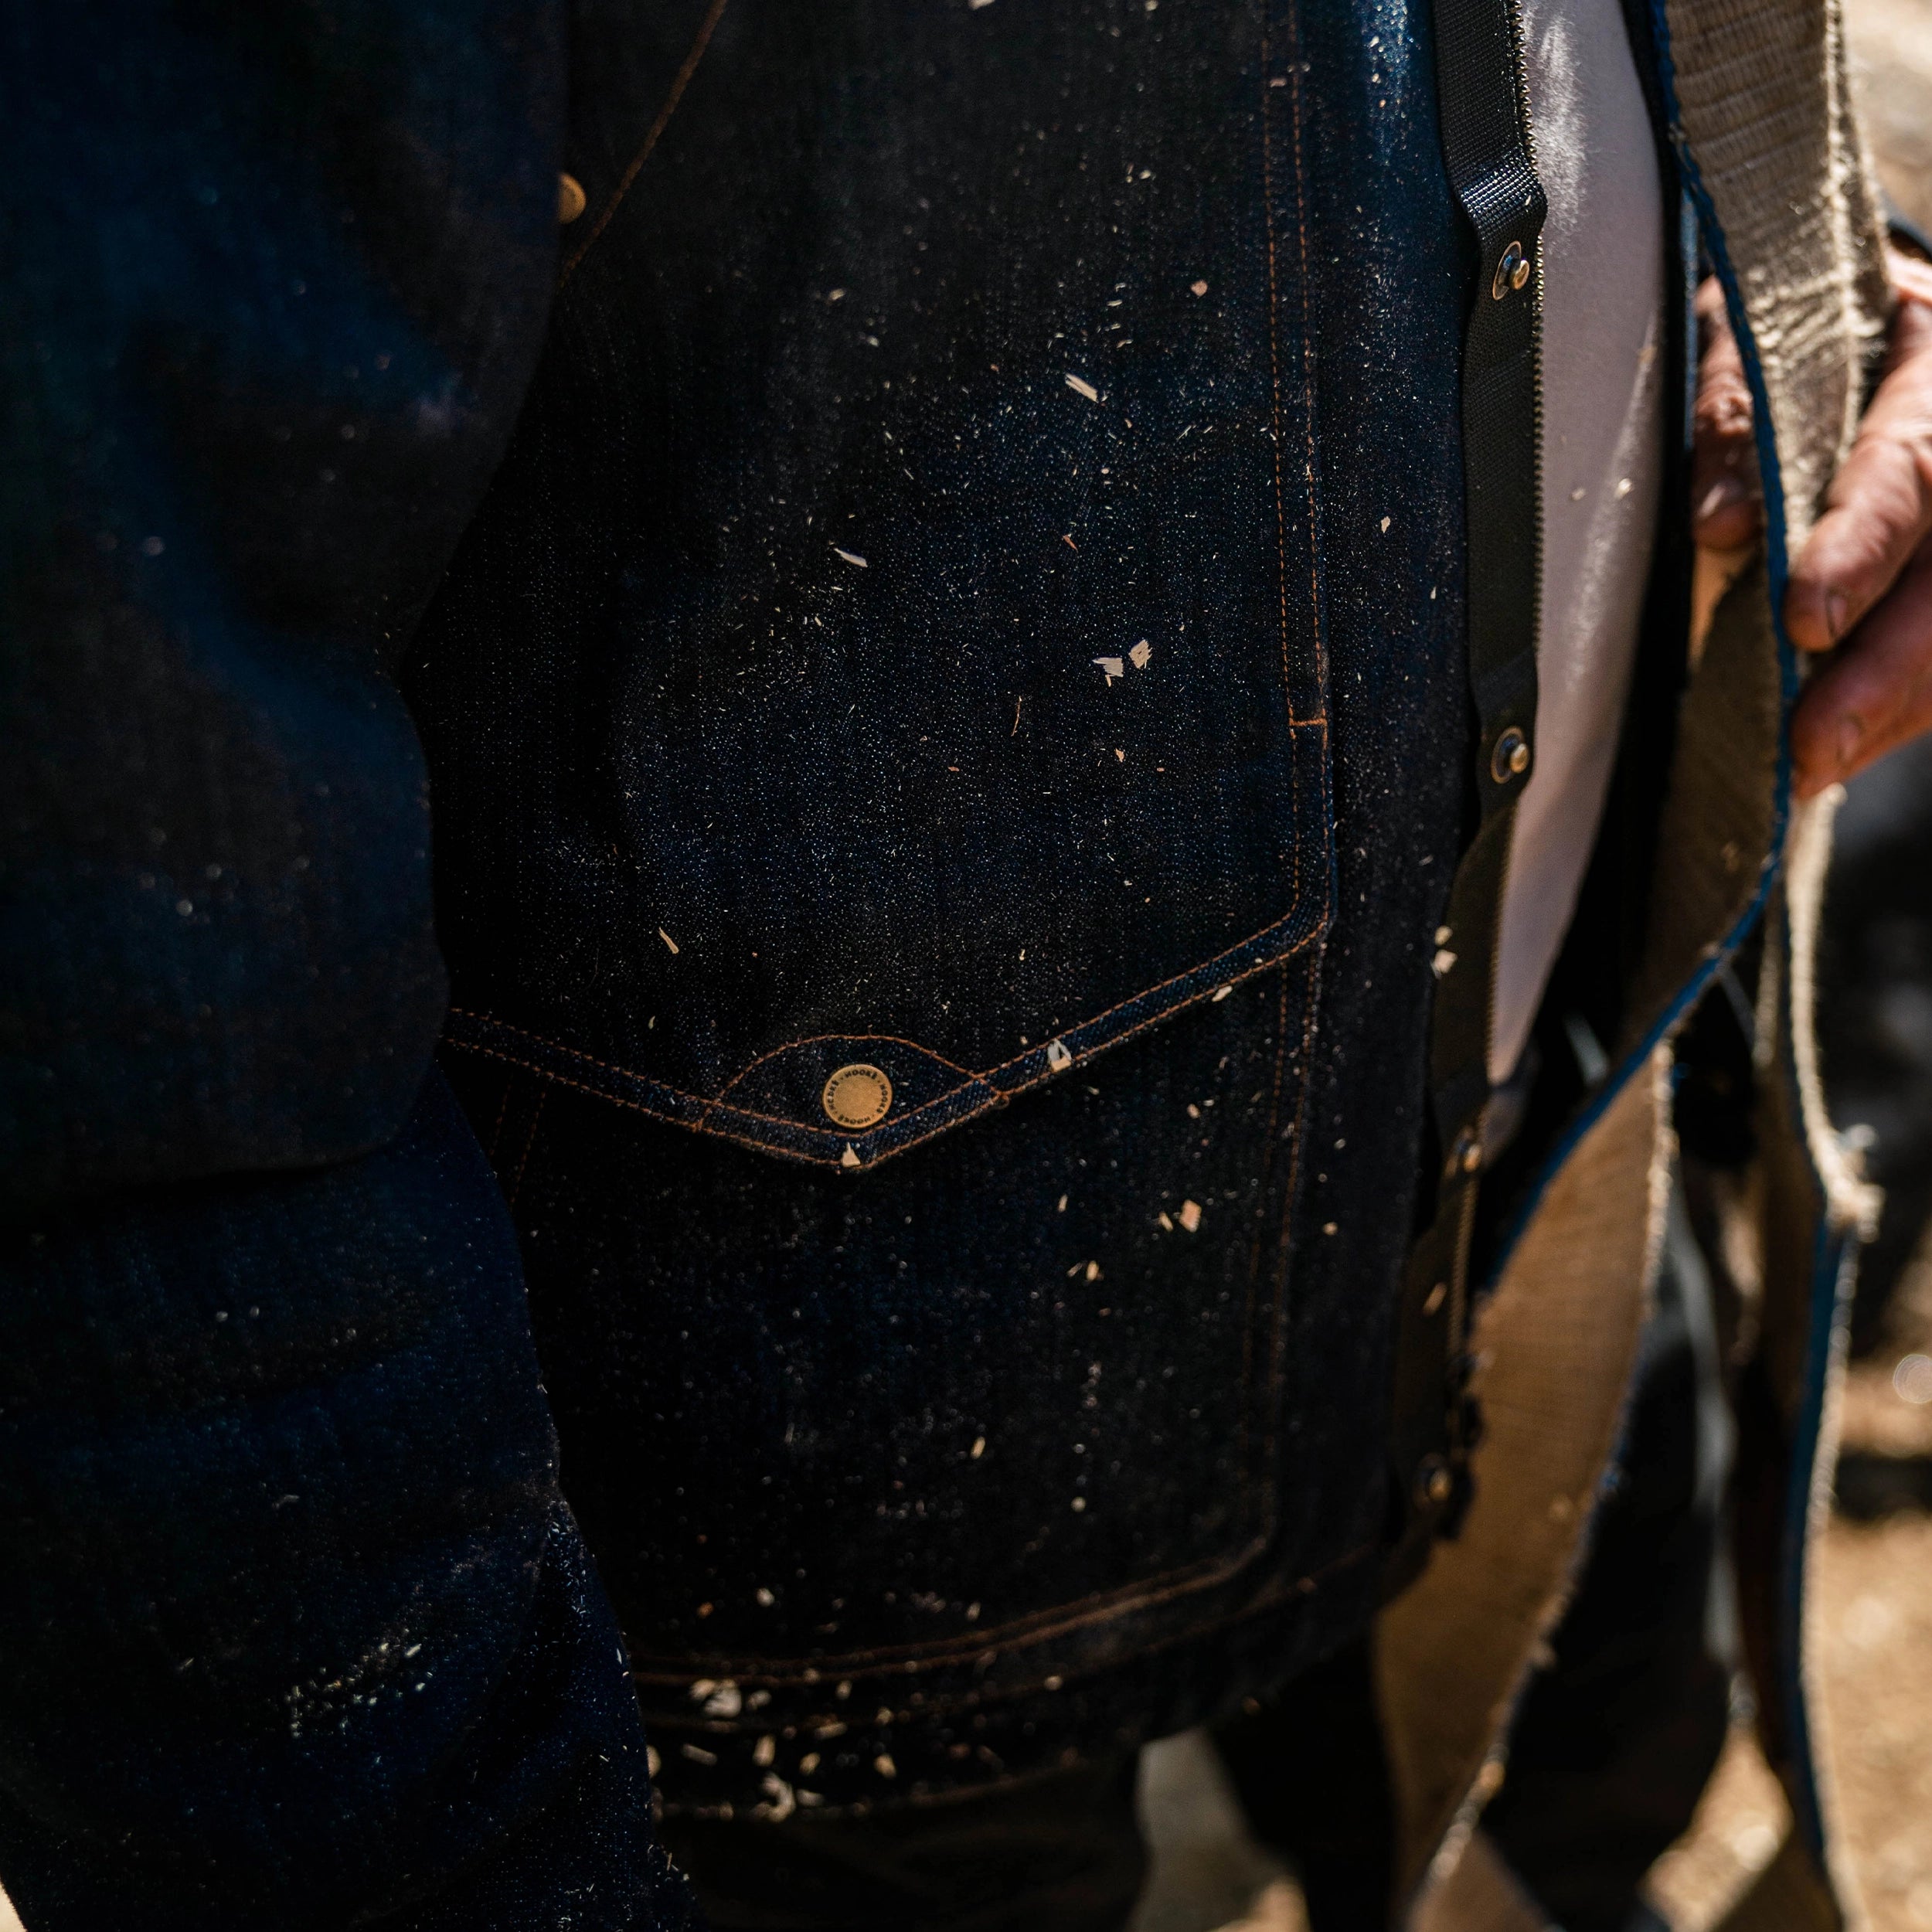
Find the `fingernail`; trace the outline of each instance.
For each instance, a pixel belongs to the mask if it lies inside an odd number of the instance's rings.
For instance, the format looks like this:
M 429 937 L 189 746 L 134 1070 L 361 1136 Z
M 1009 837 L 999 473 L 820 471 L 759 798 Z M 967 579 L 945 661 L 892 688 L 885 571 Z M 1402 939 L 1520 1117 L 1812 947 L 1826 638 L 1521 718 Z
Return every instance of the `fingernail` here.
M 1742 499 L 1745 493 L 1741 482 L 1734 477 L 1723 477 L 1713 484 L 1698 507 L 1697 519 L 1699 522 L 1707 522 Z
M 1835 590 L 1828 594 L 1825 606 L 1829 635 L 1835 641 L 1844 632 L 1849 600 L 1842 591 Z

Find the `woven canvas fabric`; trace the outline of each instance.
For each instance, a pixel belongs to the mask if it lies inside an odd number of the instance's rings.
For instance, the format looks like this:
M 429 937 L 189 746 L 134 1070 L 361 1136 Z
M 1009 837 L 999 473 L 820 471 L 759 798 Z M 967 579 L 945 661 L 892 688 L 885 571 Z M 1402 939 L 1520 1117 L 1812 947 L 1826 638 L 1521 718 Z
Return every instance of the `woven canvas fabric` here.
M 1833 0 L 1668 0 L 1666 12 L 1679 128 L 1723 237 L 1723 269 L 1753 336 L 1783 491 L 1785 547 L 1794 555 L 1814 521 L 1825 491 L 1856 428 L 1872 352 L 1889 308 L 1876 196 L 1847 97 L 1841 11 Z
M 1671 1151 L 1667 1125 L 1670 1054 L 1659 1048 L 1644 1073 L 1628 1081 L 1563 1168 L 1476 1323 L 1475 1391 L 1485 1414 L 1485 1435 L 1474 1454 L 1475 1500 L 1458 1537 L 1440 1546 L 1420 1580 L 1382 1614 L 1376 1634 L 1378 1691 L 1398 1807 L 1398 1884 L 1406 1893 L 1430 1875 L 1444 1880 L 1455 1868 L 1482 1804 L 1500 1783 L 1501 1763 L 1489 1769 L 1536 1647 L 1560 1619 L 1604 1467 L 1614 1449 L 1624 1389 L 1635 1361 L 1667 1206 Z
M 1789 568 L 1855 431 L 1890 304 L 1876 197 L 1848 98 L 1842 23 L 1835 0 L 1659 0 L 1655 15 L 1675 142 L 1754 381 L 1769 527 L 1694 635 L 1662 819 L 1647 936 L 1621 1047 L 1626 1084 L 1582 1134 L 1543 1197 L 1478 1325 L 1478 1386 L 1489 1427 L 1475 1461 L 1477 1497 L 1461 1536 L 1378 1624 L 1378 1685 L 1398 1800 L 1401 1895 L 1428 1900 L 1454 1870 L 1487 1798 L 1502 1780 L 1502 1746 L 1536 1645 L 1560 1615 L 1585 1540 L 1589 1505 L 1609 1461 L 1656 1256 L 1653 1233 L 1668 1170 L 1666 1039 L 1719 963 L 1760 917 L 1785 852 L 1792 818 L 1784 724 L 1799 674 L 1776 617 Z M 1869 1209 L 1818 1107 L 1780 1092 L 1765 1111 L 1767 1187 L 1765 1345 L 1791 1428 L 1785 1460 L 1828 1468 L 1798 1437 L 1805 1378 L 1814 1375 L 1812 1233 L 1819 1216 L 1849 1227 Z M 1816 1080 L 1806 988 L 1816 893 L 1774 923 L 1777 1074 Z M 1733 1920 L 1735 1932 L 1838 1924 L 1841 1915 L 1814 1857 L 1795 1837 Z M 1803 814 L 1801 879 L 1821 878 L 1829 832 L 1821 814 Z

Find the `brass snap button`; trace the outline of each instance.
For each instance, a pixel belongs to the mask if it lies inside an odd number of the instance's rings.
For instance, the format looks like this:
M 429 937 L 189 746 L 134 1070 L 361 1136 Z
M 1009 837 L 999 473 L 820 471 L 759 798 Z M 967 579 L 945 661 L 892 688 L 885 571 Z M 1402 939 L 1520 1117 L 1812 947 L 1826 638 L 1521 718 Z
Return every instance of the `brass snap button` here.
M 585 211 L 587 203 L 585 191 L 575 177 L 566 172 L 559 175 L 558 219 L 561 224 L 568 225 L 579 219 Z
M 1417 1501 L 1425 1505 L 1440 1506 L 1450 1499 L 1454 1488 L 1453 1476 L 1445 1460 L 1437 1454 L 1427 1454 L 1418 1465 L 1416 1483 Z
M 1500 735 L 1493 748 L 1490 768 L 1493 781 L 1498 785 L 1505 784 L 1512 776 L 1519 776 L 1528 770 L 1531 761 L 1531 750 L 1525 733 L 1512 726 Z
M 884 1071 L 868 1063 L 851 1063 L 837 1069 L 827 1080 L 821 1097 L 824 1111 L 833 1122 L 842 1128 L 859 1131 L 871 1127 L 885 1117 L 893 1104 L 893 1087 Z
M 1492 298 L 1499 301 L 1512 291 L 1519 291 L 1526 285 L 1530 273 L 1530 264 L 1521 244 L 1513 240 L 1508 243 L 1495 270 L 1492 284 Z
M 1445 1169 L 1446 1175 L 1452 1176 L 1458 1172 L 1473 1174 L 1482 1166 L 1483 1149 L 1480 1136 L 1471 1129 L 1465 1128 L 1458 1134 L 1451 1151 Z

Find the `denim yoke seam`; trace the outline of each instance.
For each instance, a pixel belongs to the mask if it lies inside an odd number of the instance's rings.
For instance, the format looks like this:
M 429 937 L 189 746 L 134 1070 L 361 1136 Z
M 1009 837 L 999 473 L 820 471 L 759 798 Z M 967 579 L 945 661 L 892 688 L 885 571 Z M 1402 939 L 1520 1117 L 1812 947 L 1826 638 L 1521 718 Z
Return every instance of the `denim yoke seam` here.
M 1088 1056 L 1122 1043 L 1183 1008 L 1265 971 L 1282 970 L 1276 1053 L 1266 1142 L 1271 1169 L 1287 1047 L 1287 963 L 1312 946 L 1299 1045 L 1301 1074 L 1277 1240 L 1269 1274 L 1276 1302 L 1265 1393 L 1268 1417 L 1261 1481 L 1253 1489 L 1259 1526 L 1233 1556 L 1185 1565 L 968 1635 L 920 1645 L 872 1648 L 784 1665 L 735 1668 L 740 1679 L 781 1685 L 891 1667 L 909 1673 L 981 1655 L 1005 1642 L 1034 1644 L 1233 1580 L 1265 1552 L 1274 1532 L 1279 1400 L 1285 1362 L 1282 1316 L 1291 1253 L 1291 1224 L 1305 1132 L 1315 1000 L 1332 913 L 1331 877 L 1319 917 L 1308 932 L 1280 952 L 1155 1008 L 1090 1049 Z M 871 1168 L 1063 1071 L 1047 1063 L 1023 1080 L 1002 1078 L 1046 1057 L 1043 1046 L 976 1073 L 918 1042 L 892 1034 L 832 1033 L 801 1036 L 758 1055 L 711 1097 L 692 1094 L 483 1014 L 452 1007 L 451 1014 L 493 1034 L 508 1033 L 697 1109 L 695 1118 L 637 1096 L 617 1094 L 476 1038 L 448 1039 L 451 1046 L 498 1060 L 597 1099 L 760 1151 L 827 1165 L 836 1157 L 799 1151 L 755 1134 L 712 1124 L 716 1117 L 763 1124 L 843 1148 L 877 1134 L 846 1135 L 733 1104 L 725 1097 L 760 1066 L 796 1048 L 834 1040 L 884 1041 L 906 1046 L 961 1075 L 962 1083 L 899 1117 L 893 1145 L 862 1162 Z M 1325 830 L 1331 808 L 1326 702 L 1328 656 L 1320 570 L 1315 359 L 1308 318 L 1308 250 L 1300 62 L 1291 60 L 1287 76 L 1300 282 L 1305 489 L 1315 678 L 1323 702 L 1316 716 L 1297 717 L 1291 643 L 1281 425 L 1278 277 L 1274 199 L 1271 49 L 1264 5 L 1260 68 L 1264 220 L 1267 263 L 1273 444 L 1283 692 L 1294 757 L 1304 730 L 1321 734 L 1321 819 Z M 1301 898 L 1302 841 L 1294 840 L 1290 912 L 1209 959 L 1120 1000 L 1059 1036 L 1074 1036 L 1179 983 L 1194 980 L 1295 920 Z M 1244 1390 L 1253 1378 L 1253 1328 L 1266 1233 L 1258 1228 L 1250 1252 L 1242 1374 Z M 1360 1560 L 1377 1539 L 1362 1540 L 1290 1587 L 1304 1597 Z M 672 97 L 631 174 L 654 144 L 725 2 L 716 0 Z M 905 1124 L 957 1101 L 967 1091 L 985 1097 L 903 1138 Z M 654 1671 L 641 1662 L 631 1673 L 639 1683 L 684 1684 L 691 1668 Z M 1240 1459 L 1245 1462 L 1257 1391 L 1249 1390 L 1240 1414 Z M 934 1709 L 989 1700 L 978 1692 L 928 1705 Z M 998 1698 L 1027 1695 L 1040 1685 L 1002 1686 Z M 1298 14 L 1290 0 L 1291 36 L 1298 48 Z M 534 1118 L 518 1179 L 537 1135 Z
M 559 289 L 566 284 L 600 239 L 658 144 L 681 102 L 689 83 L 706 53 L 728 0 L 711 0 L 690 48 L 641 145 L 594 225 L 575 251 L 564 262 L 559 273 Z

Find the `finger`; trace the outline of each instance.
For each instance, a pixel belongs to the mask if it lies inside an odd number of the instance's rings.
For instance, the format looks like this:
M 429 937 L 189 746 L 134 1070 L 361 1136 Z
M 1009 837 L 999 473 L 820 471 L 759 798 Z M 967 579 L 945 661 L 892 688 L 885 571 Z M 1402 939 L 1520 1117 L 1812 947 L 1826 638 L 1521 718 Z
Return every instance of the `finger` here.
M 1721 287 L 1713 277 L 1700 286 L 1695 302 L 1699 338 L 1699 380 L 1695 410 L 1691 497 L 1693 540 L 1702 548 L 1722 550 L 1742 548 L 1756 535 L 1762 515 L 1753 430 L 1753 403 L 1740 353 L 1730 325 Z
M 1899 294 L 1907 301 L 1924 304 L 1932 304 L 1932 261 L 1893 248 L 1888 250 L 1888 266 L 1892 281 Z
M 1932 726 L 1932 543 L 1915 556 L 1895 589 L 1870 615 L 1838 655 L 1825 665 L 1807 686 L 1792 719 L 1792 744 L 1798 794 L 1804 798 L 1850 776 Z
M 1827 505 L 1792 570 L 1786 604 L 1787 624 L 1794 641 L 1805 650 L 1825 651 L 1845 636 L 1888 592 L 1932 527 L 1932 308 L 1910 299 L 1901 304 L 1894 323 L 1886 369 L 1853 447 L 1827 492 Z

